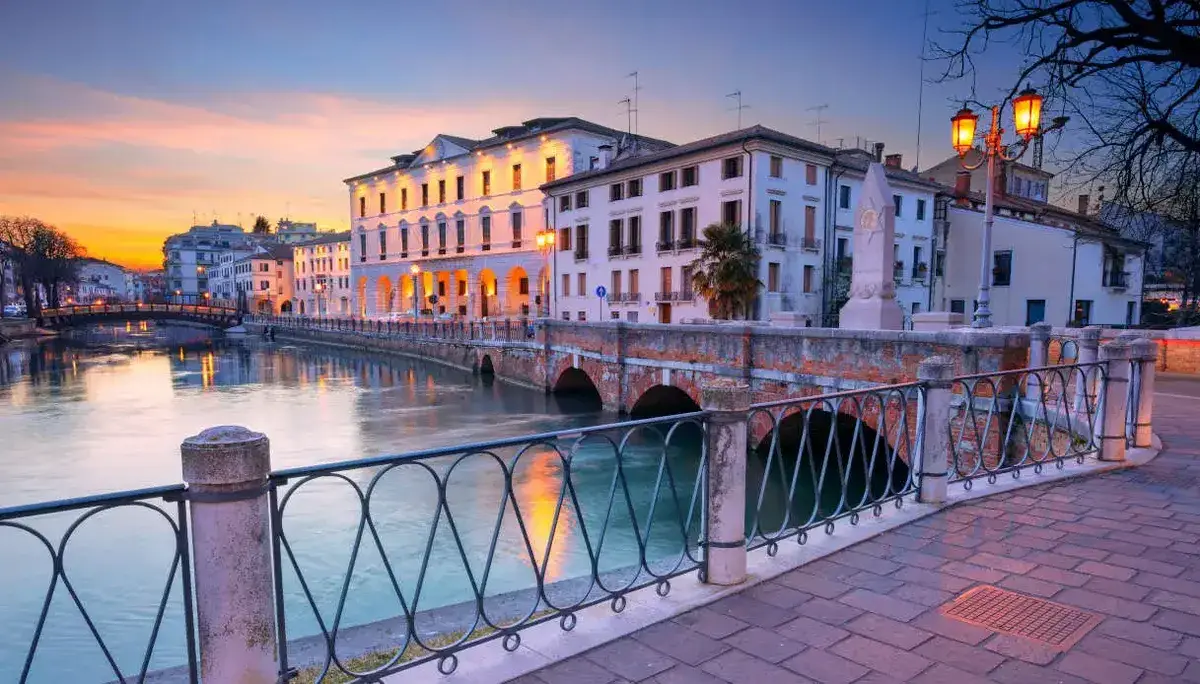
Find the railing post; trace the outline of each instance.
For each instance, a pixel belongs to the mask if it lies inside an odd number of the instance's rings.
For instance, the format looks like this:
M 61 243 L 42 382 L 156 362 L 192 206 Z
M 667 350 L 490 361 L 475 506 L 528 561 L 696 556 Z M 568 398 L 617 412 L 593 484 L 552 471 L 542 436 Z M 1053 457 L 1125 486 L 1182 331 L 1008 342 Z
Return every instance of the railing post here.
M 705 575 L 704 582 L 725 585 L 739 584 L 746 579 L 747 565 L 746 534 L 746 474 L 750 389 L 747 383 L 731 379 L 723 379 L 701 386 L 702 406 L 708 413 L 706 435 Z
M 206 684 L 275 684 L 278 677 L 276 632 L 269 501 L 266 487 L 270 470 L 269 442 L 266 436 L 235 425 L 210 428 L 184 440 L 181 446 L 183 478 L 187 484 L 192 531 L 196 606 L 202 681 Z
M 1147 448 L 1152 446 L 1152 426 L 1156 364 L 1158 356 L 1158 343 L 1150 339 L 1142 338 L 1132 343 L 1132 354 L 1134 362 L 1140 364 L 1139 394 L 1134 398 L 1137 403 L 1136 420 L 1134 427 L 1134 448 Z
M 1097 326 L 1089 326 L 1082 329 L 1077 339 L 1078 355 L 1077 364 L 1083 366 L 1097 362 L 1101 328 Z M 1082 368 L 1079 373 L 1078 379 L 1075 389 L 1074 413 L 1084 413 L 1090 406 L 1095 406 L 1094 402 L 1095 390 L 1091 382 L 1092 376 L 1088 368 Z
M 918 429 L 920 433 L 917 441 L 920 445 L 918 475 L 918 500 L 923 503 L 944 503 L 947 498 L 951 430 L 950 423 L 954 361 L 946 356 L 933 356 L 921 362 L 918 367 L 917 378 L 924 386 Z
M 1132 350 L 1129 344 L 1123 340 L 1114 340 L 1100 347 L 1100 361 L 1105 364 L 1105 381 L 1100 389 L 1103 393 L 1103 413 L 1102 420 L 1099 424 L 1101 441 L 1099 459 L 1106 461 L 1121 461 L 1125 459 L 1126 451 L 1126 419 L 1130 365 Z
M 1048 365 L 1048 353 L 1050 334 L 1053 326 L 1043 321 L 1030 326 L 1029 368 L 1040 368 Z M 1040 379 L 1036 373 L 1032 373 L 1027 377 L 1026 394 L 1026 399 L 1040 402 L 1042 397 L 1042 391 Z

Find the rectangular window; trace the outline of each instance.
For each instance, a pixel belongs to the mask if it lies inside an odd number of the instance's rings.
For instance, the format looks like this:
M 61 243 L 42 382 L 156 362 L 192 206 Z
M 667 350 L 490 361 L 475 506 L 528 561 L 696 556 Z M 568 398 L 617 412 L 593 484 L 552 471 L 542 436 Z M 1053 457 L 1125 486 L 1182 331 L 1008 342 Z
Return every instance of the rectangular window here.
M 562 296 L 566 297 L 570 295 L 570 274 L 564 274 L 561 276 L 562 284 L 561 282 Z
M 633 179 L 628 182 L 627 197 L 638 197 L 642 196 L 642 179 Z
M 681 266 L 681 283 L 680 287 L 681 299 L 686 300 L 690 300 L 694 298 L 692 290 L 692 286 L 694 274 L 694 268 L 692 264 Z
M 514 164 L 512 167 L 512 189 L 515 191 L 522 189 L 522 173 L 521 164 Z
M 782 178 L 783 174 L 783 157 L 771 155 L 769 162 L 769 175 L 773 178 Z
M 614 297 L 619 299 L 621 291 L 621 284 L 622 282 L 621 271 L 615 270 L 611 272 L 610 286 L 608 294 L 610 298 Z
M 491 235 L 491 223 L 490 216 L 481 216 L 481 247 L 482 251 L 490 251 Z
M 638 269 L 631 269 L 628 274 L 628 294 L 635 297 L 640 294 L 639 273 Z
M 1086 326 L 1091 324 L 1092 300 L 1076 300 L 1075 304 L 1074 321 L 1075 325 L 1082 326 Z
M 689 166 L 691 167 L 686 167 L 681 170 L 681 187 L 688 187 L 698 185 L 698 166 Z
M 559 230 L 558 245 L 559 251 L 568 251 L 572 248 L 571 237 L 571 227 L 564 227 Z
M 926 200 L 922 199 L 916 199 L 916 220 L 921 221 L 925 220 L 926 206 Z
M 522 239 L 523 223 L 523 213 L 520 211 L 514 211 L 511 215 L 513 248 L 520 248 Z
M 959 299 L 952 299 L 950 302 L 950 312 L 955 313 L 965 314 L 965 300 Z
M 623 199 L 624 187 L 625 186 L 621 183 L 610 184 L 610 201 L 618 201 Z
M 1029 326 L 1045 320 L 1046 299 L 1038 299 L 1036 300 L 1026 300 L 1026 321 L 1025 325 Z
M 518 282 L 518 294 L 523 295 L 529 295 L 529 282 L 528 277 L 521 277 Z
M 401 258 L 407 258 L 409 247 L 409 235 L 407 226 L 402 226 L 400 231 L 401 243 Z
M 460 201 L 464 199 L 465 191 L 465 181 L 464 176 L 456 176 L 456 200 Z
M 577 320 L 582 322 L 586 322 L 587 318 L 586 311 L 579 311 L 577 315 Z
M 626 254 L 641 254 L 641 215 L 629 217 L 627 224 L 628 226 L 628 238 L 626 242 Z
M 401 188 L 401 210 L 405 212 L 408 208 L 408 197 L 407 188 Z
M 559 211 L 569 211 L 571 208 L 571 195 L 565 195 L 559 199 Z
M 545 174 L 546 182 L 550 182 L 556 180 L 556 161 L 555 157 L 547 157 L 545 160 Z
M 461 253 L 463 251 L 465 242 L 465 219 L 456 219 L 456 250 Z
M 429 202 L 429 187 L 428 183 L 421 183 L 421 206 L 424 207 L 428 206 Z
M 1127 301 L 1126 321 L 1126 325 L 1133 326 L 1136 322 L 1136 312 L 1137 306 L 1135 301 Z
M 816 212 L 816 206 L 806 205 L 805 207 L 804 232 L 805 240 L 811 245 L 815 246 L 815 234 Z
M 674 239 L 674 212 L 668 211 L 660 212 L 660 226 L 658 250 L 671 249 Z
M 806 164 L 805 170 L 806 172 L 806 185 L 817 185 L 817 166 L 813 164 Z
M 996 251 L 993 256 L 993 269 L 992 286 L 1009 286 L 1011 282 L 1012 254 L 1012 250 Z
M 741 219 L 741 200 L 731 200 L 722 203 L 722 212 L 721 214 L 723 223 L 730 225 L 740 225 Z
M 851 188 L 847 185 L 839 185 L 839 209 L 849 209 L 851 204 Z
M 381 229 L 379 232 L 379 251 L 381 261 L 386 258 L 386 229 Z
M 914 246 L 912 254 L 912 278 L 924 279 L 927 274 L 927 266 L 922 261 L 922 250 L 920 246 Z
M 769 200 L 769 234 L 773 237 L 779 236 L 782 231 L 782 224 L 781 209 L 782 203 L 778 200 Z
M 622 248 L 622 237 L 623 221 L 620 219 L 610 219 L 609 254 L 611 256 L 621 254 Z
M 676 171 L 670 171 L 659 174 L 659 191 L 661 192 L 675 189 L 676 175 Z
M 680 212 L 680 225 L 681 241 L 685 244 L 691 246 L 697 238 L 697 232 L 696 207 L 685 207 Z
M 576 242 L 575 259 L 586 259 L 588 255 L 588 224 L 581 224 L 575 227 L 576 237 Z
M 575 204 L 577 209 L 587 208 L 589 205 L 589 191 L 585 190 L 576 193 Z
M 438 254 L 446 254 L 447 228 L 445 221 L 439 221 L 437 225 L 438 231 Z
M 665 293 L 670 293 L 673 291 L 672 276 L 672 267 L 667 266 L 660 269 L 660 292 Z
M 360 217 L 365 217 L 366 207 L 366 200 L 365 196 L 359 196 L 359 209 Z
M 386 203 L 386 193 L 382 192 L 379 195 L 379 214 L 387 214 Z
M 921 306 L 919 302 L 913 302 L 911 305 L 911 313 L 915 315 L 921 312 Z
M 803 292 L 808 293 L 812 293 L 814 284 L 814 267 L 810 265 L 805 265 L 803 271 Z
M 420 227 L 421 233 L 421 252 L 422 256 L 428 256 L 430 240 L 429 239 L 429 227 L 427 223 L 423 223 Z
M 902 216 L 903 197 L 899 195 L 893 195 L 894 209 L 894 214 L 897 218 Z
M 934 272 L 934 277 L 944 277 L 945 251 L 939 251 L 935 253 Z
M 725 158 L 722 163 L 722 179 L 730 179 L 742 176 L 742 157 L 740 156 Z
M 836 257 L 838 261 L 840 261 L 847 258 L 848 238 L 838 238 L 836 245 Z
M 570 312 L 568 311 L 563 311 L 562 314 L 562 318 L 565 322 L 570 320 Z
M 587 273 L 579 273 L 577 276 L 577 282 L 578 286 L 577 291 L 578 296 L 587 296 Z
M 767 288 L 768 292 L 774 293 L 779 292 L 780 280 L 779 282 L 780 268 L 780 264 L 775 262 L 768 262 L 768 277 Z
M 491 174 L 490 170 L 485 170 L 481 172 L 481 193 L 483 196 L 487 196 L 491 194 Z

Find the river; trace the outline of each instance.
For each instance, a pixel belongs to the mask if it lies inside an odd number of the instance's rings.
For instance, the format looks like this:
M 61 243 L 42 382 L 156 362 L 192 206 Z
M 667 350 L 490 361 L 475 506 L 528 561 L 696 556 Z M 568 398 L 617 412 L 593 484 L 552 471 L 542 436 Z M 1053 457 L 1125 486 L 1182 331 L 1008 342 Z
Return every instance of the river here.
M 498 383 L 418 359 L 211 336 L 201 329 L 124 324 L 75 332 L 71 337 L 0 349 L 0 507 L 179 482 L 179 442 L 211 425 L 241 424 L 270 436 L 273 468 L 279 469 L 586 426 L 617 420 L 594 401 L 559 397 Z M 428 543 L 433 551 L 417 608 L 424 611 L 470 599 L 467 565 L 478 580 L 499 509 L 504 473 L 479 457 L 464 464 L 451 479 L 446 494 L 468 557 L 464 565 L 444 515 L 431 542 L 436 495 L 429 481 L 406 467 L 381 476 L 372 505 L 384 546 L 410 603 Z M 161 521 L 147 511 L 121 510 L 100 514 L 80 527 L 64 554 L 64 567 L 106 644 L 126 674 L 138 671 L 169 565 L 170 540 Z M 565 513 L 551 534 L 563 471 L 549 446 L 533 451 L 513 473 L 513 489 L 539 560 L 548 543 L 552 548 L 544 564 L 548 581 L 587 576 L 591 570 L 580 521 L 594 534 L 608 513 L 615 458 L 597 441 L 579 452 L 572 477 L 582 514 Z M 332 621 L 360 517 L 357 502 L 348 483 L 326 479 L 302 486 L 285 510 L 284 528 L 324 619 Z M 44 549 L 16 529 L 0 527 L 0 620 L 6 635 L 0 642 L 0 682 L 17 681 L 50 578 Z M 56 589 L 29 682 L 105 682 L 116 678 L 62 585 Z M 362 625 L 401 614 L 378 553 L 366 545 L 351 576 L 342 626 Z M 487 590 L 488 596 L 533 587 L 534 575 L 509 507 L 501 522 L 502 532 Z M 635 437 L 625 466 L 633 505 L 642 515 L 653 498 L 661 438 L 645 434 Z M 623 500 L 617 500 L 601 556 L 601 570 L 616 570 L 637 561 L 637 543 Z M 180 665 L 185 653 L 176 581 L 150 669 Z M 285 576 L 289 639 L 318 633 L 317 624 L 289 566 Z M 677 464 L 679 491 L 691 496 L 699 436 L 674 439 L 669 457 Z M 670 562 L 682 543 L 664 523 L 650 540 L 648 555 Z M 56 543 L 76 513 L 45 517 L 34 522 Z M 351 481 L 365 487 L 378 470 L 348 472 Z M 655 523 L 678 513 L 668 505 L 656 511 Z M 443 459 L 434 465 L 443 473 L 452 461 Z

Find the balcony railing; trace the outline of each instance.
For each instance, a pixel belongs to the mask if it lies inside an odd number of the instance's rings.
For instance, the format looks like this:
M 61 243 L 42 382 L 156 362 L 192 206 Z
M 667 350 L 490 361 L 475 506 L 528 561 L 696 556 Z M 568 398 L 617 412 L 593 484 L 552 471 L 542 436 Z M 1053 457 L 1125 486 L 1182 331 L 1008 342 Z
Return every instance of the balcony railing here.
M 465 246 L 461 244 L 455 246 L 455 251 L 457 254 L 461 254 L 465 252 Z
M 773 232 L 769 232 L 766 239 L 767 245 L 775 247 L 786 247 L 787 243 L 787 235 L 781 231 L 775 231 Z
M 691 249 L 697 247 L 697 243 L 693 236 L 683 236 L 676 242 L 675 249 L 682 250 Z
M 622 293 L 616 292 L 608 292 L 606 299 L 609 304 L 613 304 L 618 303 L 624 301 Z
M 624 252 L 622 246 L 618 244 L 619 245 L 610 245 L 607 252 L 609 257 L 621 256 Z
M 904 263 L 897 261 L 894 266 L 894 278 L 897 282 L 903 280 L 905 273 L 905 267 Z
M 928 275 L 928 265 L 922 261 L 914 266 L 911 276 L 913 280 L 924 281 Z
M 622 294 L 622 298 L 621 301 L 626 302 L 632 303 L 636 303 L 641 301 L 641 292 L 628 292 Z
M 1113 289 L 1123 290 L 1128 288 L 1128 272 L 1113 272 L 1105 274 L 1105 279 L 1104 286 Z
M 642 246 L 640 242 L 638 243 L 625 245 L 624 250 L 624 255 L 640 255 L 642 252 Z
M 659 240 L 656 244 L 656 251 L 660 253 L 670 251 L 674 248 L 674 244 L 672 240 Z
M 577 248 L 574 253 L 574 257 L 577 262 L 585 260 L 588 258 L 589 253 L 587 249 L 579 249 Z
M 801 239 L 801 247 L 804 251 L 819 252 L 821 248 L 821 241 L 814 237 L 806 236 Z
M 511 244 L 512 249 L 519 249 L 522 247 L 523 241 L 520 239 L 514 239 Z
M 656 292 L 655 299 L 658 302 L 672 302 L 680 300 L 680 293 L 676 291 L 667 291 L 663 292 Z

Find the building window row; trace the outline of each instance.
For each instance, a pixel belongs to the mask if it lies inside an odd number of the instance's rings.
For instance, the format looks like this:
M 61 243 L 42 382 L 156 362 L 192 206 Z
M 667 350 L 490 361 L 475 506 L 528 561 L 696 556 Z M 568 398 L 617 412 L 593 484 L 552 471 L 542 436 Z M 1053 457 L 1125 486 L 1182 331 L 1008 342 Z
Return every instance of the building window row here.
M 492 170 L 480 170 L 480 179 L 481 197 L 492 196 Z M 511 191 L 519 191 L 523 189 L 522 164 L 518 163 L 511 166 Z M 556 157 L 546 157 L 545 162 L 545 173 L 546 183 L 557 179 Z M 458 174 L 454 179 L 455 201 L 461 201 L 466 198 L 465 177 Z M 438 179 L 437 184 L 437 205 L 448 203 L 446 179 Z M 421 194 L 421 208 L 431 207 L 430 182 L 425 182 L 420 184 Z M 400 188 L 400 210 L 405 212 L 409 209 L 407 188 Z M 388 213 L 386 192 L 379 192 L 379 215 Z M 367 217 L 367 199 L 365 195 L 359 197 L 359 217 Z M 586 206 L 586 201 L 580 206 Z

